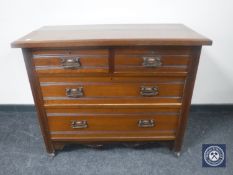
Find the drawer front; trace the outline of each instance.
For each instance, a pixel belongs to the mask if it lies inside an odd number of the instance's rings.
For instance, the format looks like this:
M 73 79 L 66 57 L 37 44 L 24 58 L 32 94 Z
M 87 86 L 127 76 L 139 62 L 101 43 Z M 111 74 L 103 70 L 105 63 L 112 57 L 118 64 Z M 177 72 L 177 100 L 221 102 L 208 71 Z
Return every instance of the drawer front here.
M 61 82 L 48 82 L 48 79 L 42 78 L 41 87 L 45 103 L 53 105 L 58 104 L 88 104 L 92 105 L 97 104 L 101 104 L 134 103 L 132 104 L 141 103 L 156 103 L 171 102 L 176 103 L 181 101 L 183 90 L 184 83 L 184 79 L 167 77 L 167 79 L 159 78 L 143 78 L 145 79 L 137 78 L 129 78 L 128 79 L 124 78 L 108 79 L 103 79 L 102 83 L 99 78 L 92 78 L 90 82 L 88 81 L 80 81 L 83 80 L 88 80 L 88 78 L 68 79 L 71 81 Z M 52 80 L 56 80 L 60 78 L 55 79 L 49 79 Z
M 117 98 L 122 97 L 126 98 L 139 97 L 143 98 L 146 97 L 181 97 L 183 90 L 183 83 L 174 83 L 170 84 L 164 83 L 126 83 L 122 84 L 118 83 L 77 83 L 66 83 L 61 83 L 63 84 L 55 83 L 51 83 L 41 84 L 43 95 L 45 97 L 55 97 L 59 98 L 59 97 L 71 99 L 76 98 L 76 99 L 85 98 L 104 98 L 115 97 Z
M 184 76 L 187 72 L 187 67 L 189 60 L 190 54 L 190 50 L 189 48 L 171 47 L 165 47 L 163 48 L 157 47 L 155 48 L 132 48 L 126 49 L 128 48 L 116 49 L 115 52 L 115 72 L 118 73 L 138 73 L 142 74 L 149 73 L 168 73 L 184 74 Z
M 124 115 L 126 114 L 79 114 L 68 115 L 60 114 L 62 115 L 57 114 L 53 116 L 49 116 L 48 119 L 49 128 L 52 136 L 59 137 L 70 135 L 89 136 L 115 136 L 119 135 L 130 136 L 134 136 L 138 137 L 143 136 L 164 135 L 171 136 L 175 137 L 175 133 L 178 122 L 178 116 L 172 113 L 170 114 L 160 114 L 156 115 L 152 113 L 153 114 L 143 114 L 145 115 L 134 113 Z
M 39 50 L 33 51 L 33 58 L 35 65 L 36 71 L 40 74 L 45 74 L 52 73 L 50 74 L 58 73 L 62 74 L 63 73 L 94 73 L 92 72 L 107 73 L 108 71 L 108 50 L 89 50 L 85 49 L 87 50 Z

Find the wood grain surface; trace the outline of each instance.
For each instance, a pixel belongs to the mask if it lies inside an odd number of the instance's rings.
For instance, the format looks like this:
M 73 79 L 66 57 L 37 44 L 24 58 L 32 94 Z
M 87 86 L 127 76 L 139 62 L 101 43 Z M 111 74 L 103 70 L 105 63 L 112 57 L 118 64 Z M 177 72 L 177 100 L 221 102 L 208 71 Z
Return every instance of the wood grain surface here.
M 212 41 L 205 37 L 199 34 L 187 27 L 181 24 L 128 24 L 120 25 L 114 24 L 116 25 L 93 25 L 71 26 L 46 26 L 34 31 L 20 39 L 19 39 L 12 43 L 12 47 L 28 48 L 43 47 L 63 47 L 86 46 L 115 46 L 138 45 L 190 45 L 188 46 L 197 45 L 211 45 Z

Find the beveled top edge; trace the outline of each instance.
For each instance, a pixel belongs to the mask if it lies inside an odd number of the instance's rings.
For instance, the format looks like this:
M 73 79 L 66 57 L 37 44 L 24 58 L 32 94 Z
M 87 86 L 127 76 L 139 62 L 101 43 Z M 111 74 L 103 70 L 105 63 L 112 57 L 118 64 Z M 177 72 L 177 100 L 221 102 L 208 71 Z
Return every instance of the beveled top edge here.
M 185 46 L 200 45 L 211 45 L 213 41 L 201 35 L 182 24 L 126 24 L 122 25 L 118 24 L 107 24 L 105 25 L 89 25 L 67 26 L 45 26 L 36 30 L 21 38 L 13 42 L 11 46 L 15 48 L 24 48 L 47 47 L 65 47 L 88 46 L 118 46 L 141 45 L 181 45 Z

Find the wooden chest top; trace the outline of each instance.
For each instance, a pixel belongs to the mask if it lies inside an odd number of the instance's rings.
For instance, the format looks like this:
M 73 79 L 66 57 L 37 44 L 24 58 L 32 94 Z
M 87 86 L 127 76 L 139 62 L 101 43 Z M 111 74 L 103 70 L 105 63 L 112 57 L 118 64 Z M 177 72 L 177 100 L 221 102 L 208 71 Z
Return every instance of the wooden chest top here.
M 212 41 L 190 29 L 184 25 L 180 24 L 129 24 L 127 25 L 93 25 L 71 26 L 46 26 L 34 31 L 27 35 L 19 39 L 12 43 L 12 47 L 24 48 L 45 47 L 64 47 L 87 46 L 116 46 L 139 45 L 183 45 L 187 46 L 194 45 L 211 45 Z

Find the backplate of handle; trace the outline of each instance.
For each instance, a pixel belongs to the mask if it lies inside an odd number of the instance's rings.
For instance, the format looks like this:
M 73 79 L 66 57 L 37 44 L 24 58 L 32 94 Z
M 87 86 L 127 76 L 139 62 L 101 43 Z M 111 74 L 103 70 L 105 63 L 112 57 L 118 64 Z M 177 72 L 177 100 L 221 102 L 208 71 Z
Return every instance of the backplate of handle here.
M 155 96 L 159 94 L 159 90 L 158 87 L 150 87 L 142 86 L 140 89 L 140 94 L 145 97 L 151 97 Z
M 161 58 L 160 56 L 144 56 L 143 59 L 143 64 L 141 64 L 145 67 L 160 67 L 162 65 Z
M 74 57 L 76 58 L 62 58 L 61 61 L 62 65 L 64 69 L 77 69 L 81 68 L 80 58 L 78 57 Z
M 79 121 L 71 121 L 71 127 L 75 129 L 87 128 L 88 126 L 88 124 L 86 120 L 83 120 Z
M 138 123 L 138 127 L 146 128 L 149 127 L 154 127 L 155 125 L 155 121 L 153 120 L 139 120 Z
M 68 97 L 75 98 L 79 98 L 84 96 L 83 87 L 80 87 L 76 88 L 66 88 L 66 96 Z

